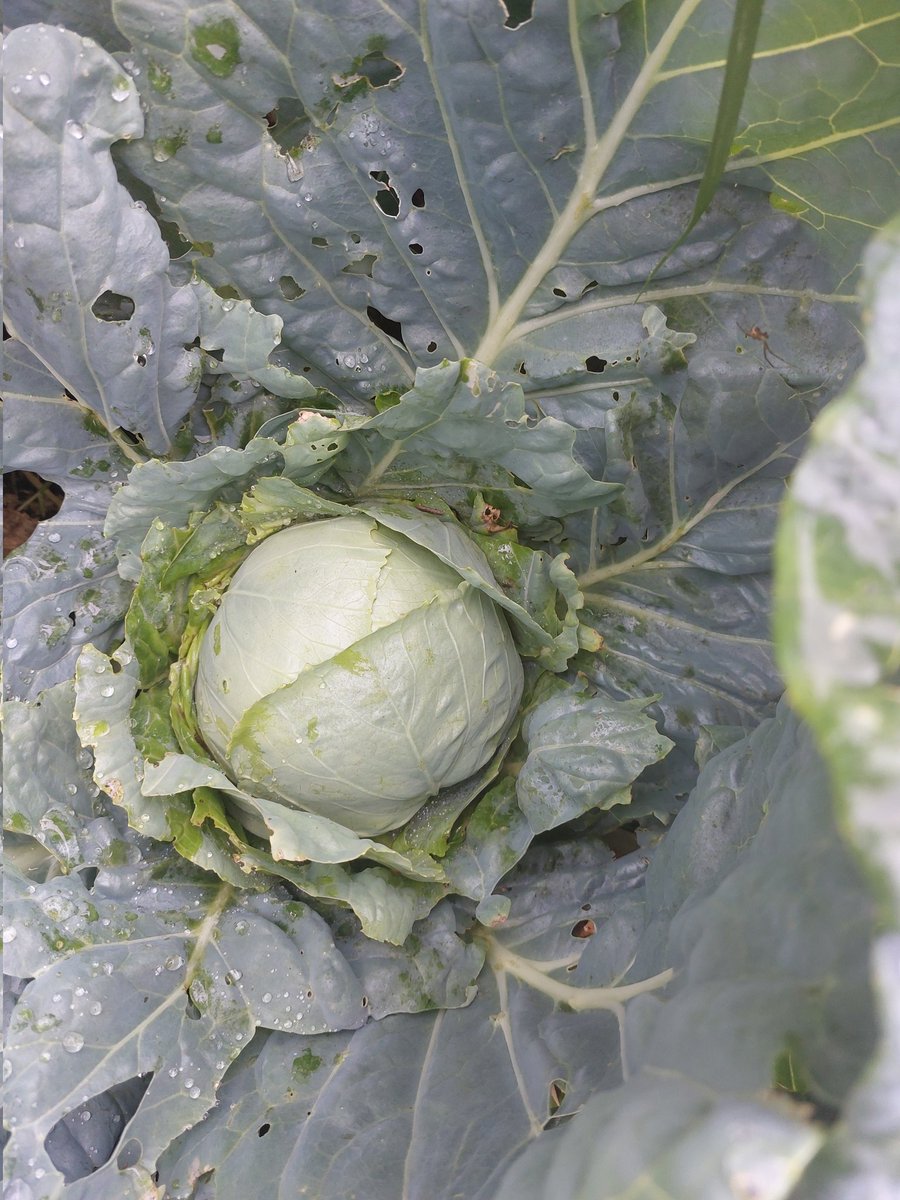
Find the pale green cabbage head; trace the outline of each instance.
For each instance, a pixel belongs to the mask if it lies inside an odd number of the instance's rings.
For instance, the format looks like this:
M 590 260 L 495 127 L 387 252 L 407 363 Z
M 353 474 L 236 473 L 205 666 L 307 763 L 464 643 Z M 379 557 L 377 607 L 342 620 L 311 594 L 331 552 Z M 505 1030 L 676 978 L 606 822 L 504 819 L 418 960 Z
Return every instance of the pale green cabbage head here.
M 211 752 L 239 786 L 256 795 L 325 816 L 364 836 L 376 835 L 403 825 L 438 790 L 468 778 L 492 756 L 517 709 L 523 689 L 523 670 L 506 621 L 494 601 L 430 551 L 362 514 L 296 525 L 274 534 L 253 550 L 235 574 L 203 639 L 194 694 L 199 728 Z

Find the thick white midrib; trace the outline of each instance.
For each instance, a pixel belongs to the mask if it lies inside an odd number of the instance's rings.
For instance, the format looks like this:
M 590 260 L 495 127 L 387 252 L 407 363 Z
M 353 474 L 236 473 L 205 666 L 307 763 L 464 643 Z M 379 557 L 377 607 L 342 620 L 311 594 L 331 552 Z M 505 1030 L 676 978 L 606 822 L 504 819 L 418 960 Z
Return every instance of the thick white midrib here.
M 644 63 L 627 96 L 602 136 L 586 144 L 583 160 L 569 200 L 552 227 L 543 245 L 521 279 L 489 325 L 473 356 L 489 366 L 501 351 L 508 335 L 543 278 L 556 266 L 574 235 L 591 214 L 595 194 L 604 174 L 646 97 L 656 82 L 661 67 L 701 0 L 684 0 L 675 16 Z

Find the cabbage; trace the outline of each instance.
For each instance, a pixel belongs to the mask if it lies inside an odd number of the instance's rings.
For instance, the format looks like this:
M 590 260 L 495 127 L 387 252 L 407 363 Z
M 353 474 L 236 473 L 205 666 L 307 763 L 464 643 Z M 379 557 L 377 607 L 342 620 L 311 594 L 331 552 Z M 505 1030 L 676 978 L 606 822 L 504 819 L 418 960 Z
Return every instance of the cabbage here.
M 195 690 L 197 724 L 210 751 L 239 786 L 266 798 L 326 816 L 361 835 L 375 835 L 400 826 L 442 788 L 468 778 L 492 756 L 517 709 L 523 690 L 522 666 L 505 619 L 495 603 L 432 552 L 361 514 L 291 526 L 256 546 L 236 572 L 202 641 Z

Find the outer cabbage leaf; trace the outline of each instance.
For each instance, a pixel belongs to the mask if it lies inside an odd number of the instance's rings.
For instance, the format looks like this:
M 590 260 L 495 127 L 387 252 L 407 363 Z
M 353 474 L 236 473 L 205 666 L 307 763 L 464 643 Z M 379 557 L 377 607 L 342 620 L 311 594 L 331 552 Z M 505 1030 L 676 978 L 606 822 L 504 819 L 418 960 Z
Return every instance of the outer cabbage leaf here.
M 897 734 L 900 713 L 900 379 L 893 335 L 900 313 L 900 223 L 895 219 L 870 246 L 866 260 L 867 318 L 867 361 L 844 395 L 815 424 L 811 448 L 797 472 L 777 539 L 777 630 L 780 655 L 792 700 L 809 721 L 835 779 L 841 828 L 856 847 L 873 880 L 884 932 L 873 950 L 872 971 L 879 1004 L 881 1040 L 877 1056 L 847 1103 L 844 1119 L 798 1194 L 803 1200 L 890 1192 L 900 1178 L 900 1104 L 896 1084 L 900 1060 L 898 1045 L 897 957 L 900 920 L 900 840 L 896 818 L 900 796 L 900 763 Z
M 505 24 L 500 6 L 473 12 L 405 3 L 377 15 L 349 1 L 333 7 L 225 3 L 214 13 L 170 0 L 149 14 L 133 0 L 119 0 L 115 17 L 134 45 L 151 110 L 147 143 L 128 149 L 129 166 L 166 198 L 162 208 L 202 250 L 195 255 L 203 276 L 251 297 L 259 290 L 285 321 L 286 341 L 314 365 L 320 378 L 364 396 L 381 374 L 400 382 L 410 368 L 465 354 L 514 367 L 530 349 L 518 320 L 555 312 L 567 327 L 568 368 L 587 382 L 584 316 L 598 299 L 593 287 L 628 289 L 612 306 L 627 303 L 686 223 L 710 128 L 711 103 L 724 61 L 730 15 L 712 3 L 670 1 L 647 14 L 636 4 L 604 16 L 576 5 L 535 8 L 529 21 Z M 895 36 L 889 8 L 875 1 L 860 15 L 782 5 L 767 12 L 763 40 L 751 74 L 738 146 L 726 169 L 768 192 L 785 177 L 778 210 L 785 233 L 800 218 L 825 227 L 837 290 L 852 291 L 852 264 L 867 230 L 883 221 L 896 181 L 890 169 L 889 59 L 867 52 Z M 679 275 L 701 289 L 737 287 L 756 297 L 767 291 L 742 262 L 717 262 L 735 227 L 735 215 L 713 211 L 669 261 L 659 284 Z M 548 60 L 556 66 L 553 110 L 533 101 Z M 841 98 L 810 83 L 831 73 L 835 54 L 843 54 Z M 787 77 L 803 82 L 789 85 L 792 121 L 772 121 Z M 849 171 L 873 183 L 870 197 L 845 189 Z M 634 356 L 634 316 L 629 337 L 612 348 Z M 248 251 L 265 256 L 261 279 Z M 860 210 L 861 224 L 840 219 Z
M 310 383 L 266 362 L 280 338 L 281 320 L 215 297 L 207 286 L 175 285 L 169 277 L 169 255 L 156 224 L 142 201 L 133 201 L 117 179 L 109 148 L 115 140 L 141 137 L 144 125 L 137 90 L 118 62 L 92 41 L 53 27 L 39 25 L 13 30 L 4 46 L 4 71 L 10 89 L 4 154 L 19 183 L 9 201 L 5 233 L 7 256 L 5 318 L 9 327 L 110 430 L 121 426 L 142 437 L 151 451 L 168 452 L 177 426 L 195 401 L 200 380 L 201 355 L 192 345 L 194 335 L 206 350 L 225 348 L 222 370 L 256 374 L 274 391 L 293 397 L 312 395 Z
M 100 867 L 134 855 L 137 838 L 126 829 L 125 813 L 106 802 L 92 778 L 92 754 L 81 746 L 73 720 L 74 689 L 71 681 L 43 691 L 40 707 L 10 700 L 3 706 L 5 799 L 3 815 L 8 861 L 19 862 L 32 838 L 46 853 L 53 872 L 67 873 L 89 866 Z
M 22 890 L 7 910 L 18 936 L 4 947 L 10 969 L 32 979 L 14 1012 L 5 1056 L 16 1085 L 8 1097 L 7 1117 L 12 1133 L 7 1152 L 7 1186 L 33 1182 L 37 1169 L 55 1196 L 63 1183 L 45 1138 L 57 1122 L 88 1099 L 121 1082 L 152 1072 L 152 1080 L 112 1159 L 77 1184 L 69 1195 L 113 1198 L 145 1196 L 159 1153 L 184 1126 L 200 1120 L 213 1104 L 218 1081 L 249 1040 L 256 1026 L 290 1027 L 297 1021 L 321 1031 L 358 1026 L 366 1019 L 359 984 L 336 948 L 325 923 L 305 906 L 271 895 L 233 900 L 231 888 L 205 877 L 168 882 L 148 872 L 129 891 L 127 908 L 97 885 L 89 892 L 77 875 Z
M 63 388 L 20 342 L 4 342 L 4 468 L 30 470 L 62 487 L 66 496 L 59 514 L 41 523 L 26 543 L 8 558 L 4 570 L 4 669 L 7 694 L 30 698 L 55 683 L 70 678 L 80 648 L 89 638 L 106 645 L 119 633 L 129 591 L 117 574 L 115 546 L 103 536 L 103 522 L 111 498 L 133 464 L 90 411 L 66 398 Z

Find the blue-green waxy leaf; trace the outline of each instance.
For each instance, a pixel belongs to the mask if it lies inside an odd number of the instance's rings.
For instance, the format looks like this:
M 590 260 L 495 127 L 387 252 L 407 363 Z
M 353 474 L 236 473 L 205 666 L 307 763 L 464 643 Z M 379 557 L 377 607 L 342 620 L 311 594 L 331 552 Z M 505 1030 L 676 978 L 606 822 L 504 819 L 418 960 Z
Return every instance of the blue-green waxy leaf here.
M 544 702 L 528 715 L 521 730 L 529 751 L 516 781 L 518 804 L 527 817 L 534 833 L 541 833 L 573 819 L 594 808 L 606 808 L 629 801 L 631 785 L 643 769 L 666 756 L 673 743 L 657 733 L 654 723 L 643 713 L 644 701 L 617 702 L 601 696 L 591 697 L 568 691 Z
M 741 1189 L 763 1200 L 786 1200 L 822 1142 L 817 1128 L 797 1117 L 788 1106 L 778 1107 L 751 1100 L 721 1100 L 694 1083 L 664 1078 L 640 1080 L 630 1091 L 625 1105 L 618 1091 L 601 1095 L 586 1110 L 587 1117 L 569 1130 L 564 1141 L 538 1146 L 539 1154 L 524 1155 L 505 1178 L 495 1200 L 515 1200 L 519 1197 L 548 1200 L 561 1194 L 580 1200 L 611 1200 L 624 1194 L 643 1198 L 661 1194 L 672 1200 L 694 1200 L 698 1197 L 740 1195 Z
M 81 646 L 89 639 L 105 645 L 117 634 L 129 593 L 117 573 L 114 546 L 103 535 L 103 520 L 112 495 L 132 464 L 91 412 L 67 399 L 61 386 L 21 343 L 11 340 L 4 343 L 4 469 L 34 472 L 63 488 L 65 496 L 60 512 L 40 524 L 28 541 L 7 559 L 4 569 L 3 661 L 7 694 L 34 698 L 42 689 L 69 678 Z
M 201 363 L 192 341 L 205 348 L 224 350 L 221 370 L 255 374 L 276 394 L 297 398 L 314 394 L 308 381 L 266 361 L 280 338 L 281 318 L 254 313 L 249 304 L 220 300 L 205 286 L 174 285 L 169 276 L 169 255 L 156 223 L 143 202 L 133 201 L 117 179 L 109 148 L 115 141 L 140 137 L 145 126 L 135 85 L 121 65 L 94 42 L 42 24 L 12 31 L 4 47 L 4 70 L 10 90 L 5 145 L 8 167 L 20 181 L 7 208 L 6 320 L 9 327 L 110 430 L 121 426 L 140 436 L 152 451 L 168 451 L 178 424 L 196 399 Z
M 153 450 L 165 451 L 176 425 L 196 398 L 196 355 L 183 347 L 197 306 L 190 289 L 174 287 L 168 278 L 169 256 L 152 216 L 119 185 L 109 150 L 113 141 L 141 136 L 144 124 L 137 89 L 118 63 L 93 42 L 50 26 L 30 26 L 10 33 L 5 46 L 4 72 L 9 88 L 5 148 L 8 166 L 20 183 L 8 198 L 6 234 L 10 250 L 4 290 L 7 320 L 15 333 L 108 428 L 124 427 L 142 436 Z
M 484 948 L 461 934 L 459 915 L 452 904 L 444 902 L 438 905 L 428 917 L 416 922 L 409 937 L 400 946 L 378 943 L 361 933 L 337 938 L 337 944 L 357 976 L 367 1000 L 368 1013 L 376 1020 L 393 1013 L 464 1007 L 472 1001 L 477 991 L 476 982 L 484 962 Z
M 58 1121 L 110 1087 L 139 1076 L 153 1076 L 129 1125 L 122 1153 L 128 1153 L 133 1170 L 123 1179 L 121 1158 L 112 1157 L 86 1179 L 76 1195 L 135 1200 L 145 1193 L 159 1153 L 186 1126 L 200 1120 L 214 1104 L 216 1089 L 228 1065 L 239 1056 L 257 1027 L 305 1030 L 308 1034 L 357 1027 L 366 1019 L 360 986 L 321 918 L 305 906 L 274 894 L 237 900 L 229 887 L 199 876 L 195 882 L 158 882 L 148 873 L 130 893 L 128 907 L 95 887 L 90 893 L 77 875 L 29 888 L 17 879 L 8 915 L 19 935 L 5 947 L 9 968 L 31 978 L 13 1017 L 6 1049 L 7 1074 L 18 1082 L 6 1105 L 11 1137 L 7 1150 L 7 1187 L 43 1177 L 56 1195 L 61 1182 L 48 1133 Z
M 270 354 L 281 341 L 281 319 L 275 315 L 266 316 L 254 310 L 249 302 L 221 298 L 200 280 L 193 280 L 198 306 L 200 343 L 206 351 L 222 351 L 221 361 L 206 358 L 206 368 L 215 374 L 229 374 L 242 379 L 250 376 L 276 395 L 294 400 L 309 399 L 315 396 L 315 388 L 301 375 L 294 375 L 285 367 L 267 363 Z
M 586 990 L 627 978 L 652 978 L 664 966 L 674 970 L 664 992 L 646 990 L 625 1008 L 622 1051 L 630 1076 L 620 1087 L 606 1085 L 557 1138 L 540 1141 L 510 1171 L 498 1195 L 550 1200 L 563 1180 L 575 1195 L 612 1197 L 646 1177 L 673 1196 L 713 1195 L 748 1178 L 765 1196 L 787 1198 L 825 1139 L 823 1130 L 797 1116 L 797 1106 L 766 1090 L 774 1086 L 835 1108 L 846 1098 L 874 1048 L 873 1001 L 868 973 L 875 915 L 864 879 L 837 831 L 825 769 L 808 733 L 783 705 L 774 719 L 708 761 L 690 798 L 648 866 L 643 888 L 611 913 L 589 911 L 596 927 L 567 981 Z M 531 968 L 502 948 L 490 954 L 513 974 L 528 975 Z M 617 1149 L 622 1139 L 632 1138 L 627 1156 Z
M 15 838 L 24 836 L 40 844 L 57 870 L 64 874 L 87 865 L 99 866 L 125 853 L 124 817 L 116 822 L 92 778 L 92 753 L 81 745 L 73 720 L 74 688 L 71 681 L 43 690 L 40 705 L 9 701 L 3 707 L 5 797 L 3 819 L 9 838 L 6 853 L 16 862 Z
M 867 361 L 845 395 L 818 420 L 809 454 L 798 470 L 779 533 L 777 630 L 780 654 L 793 700 L 814 728 L 839 784 L 851 833 L 882 872 L 886 909 L 894 925 L 900 901 L 900 842 L 884 830 L 880 806 L 896 794 L 898 772 L 897 737 L 900 703 L 896 687 L 900 641 L 900 488 L 900 372 L 894 347 L 900 275 L 900 222 L 894 220 L 871 245 L 867 260 Z
M 606 1010 L 579 1014 L 554 1012 L 554 1002 L 508 975 L 487 970 L 479 976 L 478 993 L 467 1006 L 410 1017 L 390 1016 L 369 1023 L 357 1036 L 286 1041 L 278 1035 L 258 1039 L 223 1084 L 219 1108 L 172 1147 L 160 1173 L 175 1198 L 190 1196 L 191 1163 L 207 1165 L 218 1200 L 236 1200 L 253 1170 L 273 1195 L 289 1195 L 301 1175 L 311 1194 L 346 1196 L 363 1191 L 380 1198 L 426 1195 L 448 1200 L 460 1192 L 474 1200 L 491 1200 L 507 1164 L 551 1122 L 553 1080 L 568 1080 L 571 1106 L 582 1104 L 597 1073 L 619 1076 L 613 1065 L 619 1040 L 615 1016 Z M 570 933 L 585 904 L 603 913 L 631 894 L 645 872 L 642 864 L 565 848 L 569 869 L 552 879 L 543 868 L 564 861 L 551 850 L 538 855 L 535 869 L 511 883 L 512 909 L 508 930 L 491 934 L 509 948 L 536 960 L 576 961 L 583 944 Z M 448 984 L 456 1001 L 463 999 L 467 973 L 484 952 L 483 942 L 466 948 L 457 941 L 448 906 L 440 906 L 429 921 L 418 924 L 405 948 L 383 950 L 355 939 L 346 944 L 349 961 L 371 991 L 370 1002 L 379 1011 L 381 983 L 395 975 L 394 997 L 427 1008 L 428 993 Z
M 820 1165 L 816 1163 L 799 1197 L 875 1194 L 881 1187 L 891 1188 L 897 1175 L 896 1143 L 900 1120 L 896 1083 L 900 1053 L 898 1048 L 897 929 L 900 922 L 900 841 L 894 816 L 900 796 L 898 669 L 900 642 L 900 381 L 895 345 L 900 281 L 900 225 L 895 218 L 870 245 L 866 261 L 867 361 L 846 392 L 816 423 L 809 452 L 797 472 L 776 543 L 776 628 L 778 648 L 792 701 L 809 722 L 834 776 L 842 824 L 872 875 L 885 932 L 873 948 L 873 979 L 880 1018 L 881 1040 L 876 1057 L 846 1105 L 844 1127 L 834 1131 Z
M 558 517 L 595 506 L 618 491 L 615 486 L 593 480 L 571 455 L 575 439 L 572 428 L 548 416 L 535 423 L 526 414 L 525 397 L 519 384 L 509 382 L 477 362 L 465 360 L 418 371 L 414 387 L 395 405 L 374 417 L 367 427 L 385 440 L 387 460 L 380 464 L 373 453 L 373 467 L 363 485 L 363 490 L 375 489 L 388 464 L 393 462 L 408 443 L 420 460 L 434 454 L 442 460 L 456 456 L 470 463 L 500 466 L 528 487 L 521 500 L 536 514 Z

